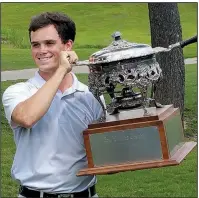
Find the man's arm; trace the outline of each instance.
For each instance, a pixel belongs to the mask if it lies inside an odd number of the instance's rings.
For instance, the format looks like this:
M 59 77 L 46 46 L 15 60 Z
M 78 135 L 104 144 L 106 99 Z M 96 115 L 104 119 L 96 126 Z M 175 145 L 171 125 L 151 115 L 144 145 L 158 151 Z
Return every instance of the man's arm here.
M 18 104 L 14 110 L 13 111 L 11 118 L 14 123 L 18 124 L 23 127 L 27 128 L 31 128 L 37 121 L 41 119 L 42 116 L 46 113 L 49 108 L 54 97 L 63 78 L 65 74 L 64 68 L 58 68 L 56 72 L 39 90 L 32 96 L 26 100 Z
M 67 58 L 67 54 L 65 54 L 69 52 L 62 52 L 60 56 L 61 59 L 59 68 L 58 68 L 54 74 L 37 92 L 32 96 L 26 100 L 18 104 L 13 111 L 11 117 L 12 121 L 17 124 L 23 127 L 27 128 L 31 128 L 35 123 L 41 119 L 43 115 L 47 112 L 56 93 L 59 87 L 59 86 L 63 79 L 65 75 L 71 71 L 71 66 Z M 71 60 L 74 57 L 70 56 Z

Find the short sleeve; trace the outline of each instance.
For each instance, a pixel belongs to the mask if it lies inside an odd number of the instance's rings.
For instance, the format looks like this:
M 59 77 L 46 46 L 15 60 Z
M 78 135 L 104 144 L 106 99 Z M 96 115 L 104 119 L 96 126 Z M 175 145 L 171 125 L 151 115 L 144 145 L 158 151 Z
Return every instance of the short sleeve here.
M 18 83 L 7 88 L 3 94 L 2 98 L 2 102 L 4 107 L 5 115 L 10 125 L 14 128 L 18 126 L 18 125 L 14 123 L 11 119 L 11 117 L 12 113 L 15 108 L 19 103 L 24 101 L 29 98 L 30 95 L 28 87 L 25 82 L 21 83 Z
M 93 96 L 93 101 L 92 108 L 94 112 L 94 119 L 95 121 L 99 119 L 100 119 L 103 114 L 103 110 L 101 105 L 97 99 Z M 106 109 L 106 107 L 105 100 L 103 94 L 102 96 L 101 94 L 100 99 L 103 104 L 105 109 Z

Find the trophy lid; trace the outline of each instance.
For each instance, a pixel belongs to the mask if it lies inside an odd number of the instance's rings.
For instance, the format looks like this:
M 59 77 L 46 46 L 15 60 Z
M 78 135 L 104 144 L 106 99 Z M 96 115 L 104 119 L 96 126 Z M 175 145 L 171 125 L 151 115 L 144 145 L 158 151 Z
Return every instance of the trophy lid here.
M 151 46 L 146 44 L 134 43 L 132 43 L 122 39 L 121 37 L 121 33 L 117 31 L 116 32 L 112 34 L 112 36 L 114 39 L 110 45 L 92 54 L 89 59 L 89 64 L 99 64 L 113 62 L 123 60 L 132 59 L 154 54 L 154 52 Z

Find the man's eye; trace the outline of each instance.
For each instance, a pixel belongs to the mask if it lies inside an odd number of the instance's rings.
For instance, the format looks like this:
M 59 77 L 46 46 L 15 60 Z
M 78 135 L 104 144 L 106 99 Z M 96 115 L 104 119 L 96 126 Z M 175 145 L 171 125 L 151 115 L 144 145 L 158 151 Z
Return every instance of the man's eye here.
M 53 45 L 55 43 L 53 42 L 48 42 L 47 45 Z
M 39 44 L 35 43 L 37 44 L 32 44 L 32 47 L 39 47 Z

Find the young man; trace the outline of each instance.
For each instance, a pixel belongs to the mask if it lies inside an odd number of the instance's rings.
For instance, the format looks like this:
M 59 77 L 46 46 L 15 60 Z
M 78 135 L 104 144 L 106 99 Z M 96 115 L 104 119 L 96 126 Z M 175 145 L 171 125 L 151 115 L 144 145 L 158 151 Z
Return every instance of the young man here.
M 77 177 L 76 174 L 81 169 L 87 167 L 87 162 L 82 132 L 86 129 L 89 124 L 101 117 L 102 113 L 102 109 L 99 103 L 89 91 L 87 86 L 78 81 L 77 77 L 71 72 L 72 69 L 71 64 L 77 61 L 77 56 L 72 49 L 73 43 L 75 39 L 76 30 L 75 23 L 67 16 L 60 13 L 51 13 L 47 12 L 32 18 L 29 29 L 29 34 L 31 45 L 31 50 L 33 59 L 39 70 L 34 77 L 25 82 L 15 84 L 7 88 L 3 95 L 2 99 L 5 111 L 6 117 L 14 133 L 14 138 L 16 145 L 16 152 L 11 172 L 13 178 L 20 182 L 20 186 L 19 197 L 97 197 L 95 190 L 96 176 L 87 176 Z

